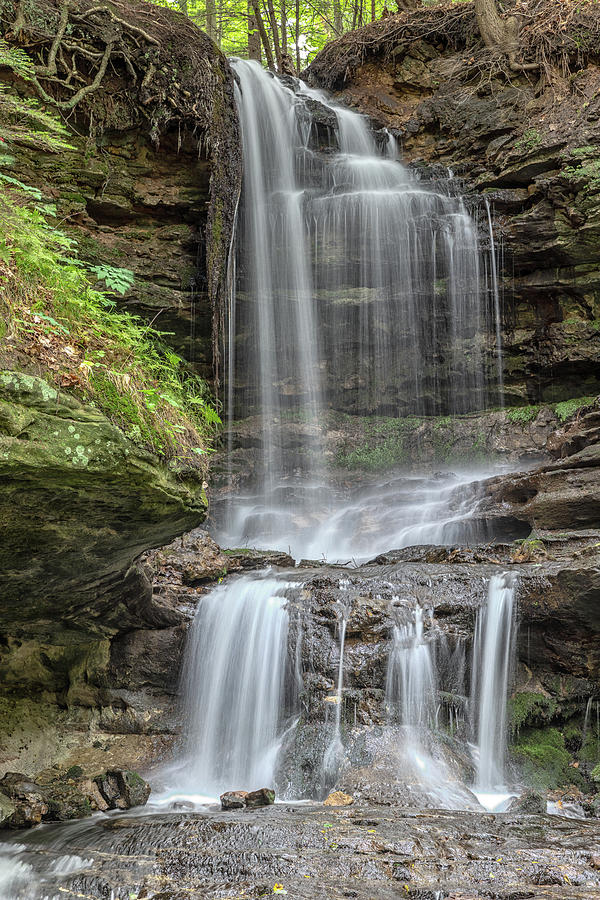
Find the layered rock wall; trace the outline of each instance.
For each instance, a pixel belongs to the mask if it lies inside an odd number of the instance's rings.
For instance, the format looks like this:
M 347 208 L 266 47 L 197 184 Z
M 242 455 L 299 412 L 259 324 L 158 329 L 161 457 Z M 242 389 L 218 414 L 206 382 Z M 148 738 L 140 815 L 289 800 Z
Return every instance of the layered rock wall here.
M 400 141 L 402 158 L 425 177 L 445 177 L 451 168 L 481 220 L 483 240 L 488 226 L 484 200 L 490 204 L 501 262 L 505 380 L 507 401 L 514 405 L 598 394 L 600 350 L 600 276 L 598 266 L 600 187 L 597 158 L 600 141 L 599 61 L 592 40 L 582 55 L 577 49 L 577 33 L 585 34 L 589 24 L 576 22 L 563 36 L 564 53 L 534 73 L 516 75 L 482 50 L 471 2 L 454 6 L 389 17 L 334 41 L 316 58 L 305 74 L 311 83 L 333 90 L 339 99 L 372 117 L 376 124 L 388 126 Z

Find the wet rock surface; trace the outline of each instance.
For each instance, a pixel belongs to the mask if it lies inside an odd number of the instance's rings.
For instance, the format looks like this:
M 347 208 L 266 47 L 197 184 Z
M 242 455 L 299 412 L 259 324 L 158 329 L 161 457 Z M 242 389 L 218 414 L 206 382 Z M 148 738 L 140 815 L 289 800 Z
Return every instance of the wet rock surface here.
M 0 790 L 3 800 L 1 824 L 5 827 L 26 828 L 45 822 L 67 821 L 91 816 L 93 812 L 114 809 L 124 810 L 145 805 L 150 795 L 150 785 L 135 772 L 121 769 L 113 769 L 91 778 L 85 775 L 81 767 L 73 767 L 65 772 L 49 771 L 42 773 L 33 780 L 20 773 L 7 773 L 0 781 Z
M 591 900 L 600 896 L 600 872 L 597 867 L 600 837 L 599 820 L 580 821 L 543 815 L 454 813 L 443 811 L 414 812 L 358 804 L 342 809 L 317 806 L 275 806 L 270 809 L 109 818 L 83 830 L 78 825 L 31 834 L 27 839 L 28 851 L 21 856 L 31 864 L 47 866 L 54 857 L 73 850 L 90 862 L 86 870 L 62 880 L 62 890 L 106 897 L 112 889 L 117 900 L 136 894 L 179 900 L 195 898 L 254 897 L 272 895 L 276 885 L 290 897 L 325 900 L 352 897 L 362 900 L 386 900 L 403 896 L 424 900 L 475 900 L 488 896 L 502 900 L 555 898 Z

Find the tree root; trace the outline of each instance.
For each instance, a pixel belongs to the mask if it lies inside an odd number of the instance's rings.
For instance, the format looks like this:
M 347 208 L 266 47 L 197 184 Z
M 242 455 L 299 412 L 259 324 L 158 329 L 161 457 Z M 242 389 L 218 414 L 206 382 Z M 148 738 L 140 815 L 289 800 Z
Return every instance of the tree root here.
M 62 110 L 73 110 L 82 99 L 89 94 L 98 89 L 105 74 L 114 46 L 114 42 L 109 42 L 106 46 L 101 62 L 93 82 L 82 87 L 68 100 L 58 100 L 47 94 L 36 76 L 32 77 L 32 82 L 41 98 L 46 102 L 52 103 Z M 67 85 L 63 80 L 58 80 L 62 87 Z
M 102 12 L 108 14 L 113 21 L 121 25 L 126 31 L 137 34 L 143 38 L 148 43 L 160 46 L 160 42 L 143 29 L 117 16 L 112 10 L 105 6 L 102 5 L 93 7 L 77 16 L 74 17 L 74 21 L 80 21 L 94 14 Z
M 99 89 L 113 56 L 121 58 L 133 83 L 137 84 L 142 76 L 136 70 L 123 38 L 127 36 L 133 44 L 135 52 L 142 46 L 142 41 L 153 48 L 160 47 L 160 42 L 143 28 L 122 18 L 106 5 L 100 4 L 72 16 L 72 0 L 64 0 L 61 6 L 58 24 L 46 60 L 41 59 L 40 64 L 35 66 L 32 83 L 41 99 L 53 104 L 63 111 L 73 110 L 84 98 Z M 104 48 L 96 50 L 87 46 L 72 33 L 68 33 L 69 25 L 82 28 L 84 22 L 96 16 L 107 16 L 121 34 L 106 38 L 106 28 L 99 38 L 104 44 Z M 78 71 L 77 62 L 79 58 L 89 61 L 93 68 L 98 67 L 91 82 Z M 25 26 L 24 7 L 25 0 L 21 0 L 12 31 L 22 31 Z M 142 88 L 147 89 L 156 73 L 156 64 L 151 60 L 147 67 L 141 83 Z M 73 95 L 65 98 L 50 96 L 45 85 L 54 84 Z M 89 23 L 87 27 L 93 32 L 100 29 L 98 24 Z M 64 53 L 70 54 L 70 63 Z M 79 82 L 81 86 L 74 86 L 73 82 Z

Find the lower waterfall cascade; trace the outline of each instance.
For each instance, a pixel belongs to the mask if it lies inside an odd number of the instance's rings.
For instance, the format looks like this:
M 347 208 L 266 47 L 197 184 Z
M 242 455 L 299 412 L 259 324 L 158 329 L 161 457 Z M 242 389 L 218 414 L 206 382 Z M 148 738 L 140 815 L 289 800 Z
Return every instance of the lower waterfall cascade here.
M 247 576 L 237 581 L 232 591 L 229 585 L 222 585 L 202 598 L 193 627 L 184 675 L 187 731 L 186 774 L 190 786 L 197 785 L 206 796 L 217 796 L 232 785 L 250 783 L 258 787 L 271 782 L 280 739 L 287 657 L 288 616 L 285 606 L 286 594 L 294 587 L 292 583 L 271 577 Z
M 501 791 L 505 781 L 504 762 L 506 739 L 506 704 L 511 666 L 513 662 L 514 634 L 514 576 L 508 573 L 490 578 L 487 603 L 478 613 L 473 646 L 471 697 L 477 740 L 477 769 L 476 784 L 478 792 Z

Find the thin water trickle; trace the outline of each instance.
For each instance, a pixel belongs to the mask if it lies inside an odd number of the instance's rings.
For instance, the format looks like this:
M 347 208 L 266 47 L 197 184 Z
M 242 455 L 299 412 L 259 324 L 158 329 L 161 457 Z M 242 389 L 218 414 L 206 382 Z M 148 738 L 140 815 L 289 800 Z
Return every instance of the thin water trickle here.
M 386 683 L 386 704 L 390 725 L 400 725 L 397 760 L 397 775 L 409 792 L 421 797 L 421 803 L 444 808 L 477 809 L 477 801 L 461 781 L 456 764 L 439 733 L 439 714 L 440 672 L 436 662 L 436 636 L 431 635 L 432 612 L 424 610 L 418 603 L 408 609 L 405 604 L 398 604 L 397 597 L 395 603 L 398 615 L 405 617 L 394 627 Z M 456 685 L 462 676 L 460 655 L 450 654 L 446 661 L 447 677 L 450 684 Z M 425 622 L 429 623 L 429 634 L 425 632 Z
M 490 244 L 490 257 L 492 281 L 491 287 L 494 305 L 494 314 L 496 345 L 496 361 L 497 387 L 500 407 L 504 408 L 504 370 L 502 346 L 502 323 L 500 293 L 496 249 L 491 207 L 488 199 L 486 196 L 485 204 Z
M 336 688 L 336 694 L 328 698 L 328 702 L 333 702 L 335 710 L 332 737 L 324 753 L 323 764 L 323 773 L 325 781 L 330 781 L 334 780 L 343 758 L 344 751 L 341 730 L 341 720 L 343 696 L 344 672 L 344 658 L 346 631 L 350 610 L 350 604 L 342 602 L 338 607 L 339 657 Z M 350 583 L 344 579 L 339 582 L 340 589 L 346 590 Z

